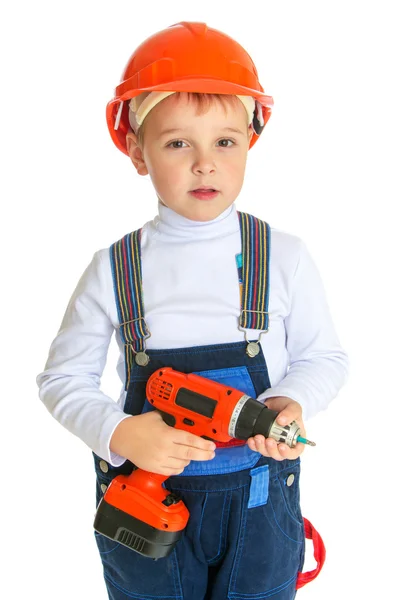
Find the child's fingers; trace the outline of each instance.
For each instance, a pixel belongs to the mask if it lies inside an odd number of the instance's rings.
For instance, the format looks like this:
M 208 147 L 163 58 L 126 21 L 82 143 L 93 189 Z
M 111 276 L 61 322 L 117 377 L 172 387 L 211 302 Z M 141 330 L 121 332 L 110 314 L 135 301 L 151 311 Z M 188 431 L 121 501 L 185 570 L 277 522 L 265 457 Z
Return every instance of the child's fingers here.
M 259 435 L 248 439 L 248 445 L 251 450 L 258 452 L 264 456 L 272 458 L 275 460 L 280 461 L 287 459 L 292 460 L 301 455 L 304 449 L 304 444 L 298 443 L 295 448 L 291 448 L 285 444 L 277 444 L 277 442 L 271 438 L 265 438 Z
M 262 435 L 258 435 L 253 438 L 249 438 L 248 443 L 249 447 L 253 450 L 260 453 L 264 456 L 272 458 L 276 460 L 284 460 L 278 450 L 276 441 L 270 438 L 266 438 Z
M 284 459 L 292 460 L 297 458 L 301 455 L 305 448 L 305 445 L 301 443 L 297 443 L 295 447 L 291 448 L 285 444 L 279 444 L 278 449 L 279 453 L 282 457 L 282 461 Z
M 249 448 L 253 451 L 257 452 L 258 451 L 256 445 L 254 438 L 250 438 L 247 440 L 247 444 Z
M 301 409 L 299 404 L 295 403 L 291 403 L 281 411 L 279 413 L 276 419 L 277 423 L 283 426 L 288 425 L 294 421 L 301 419 Z
M 176 444 L 207 451 L 213 451 L 217 448 L 214 442 L 188 432 L 181 430 L 169 428 L 171 429 L 173 442 Z
M 160 467 L 165 471 L 170 471 L 171 474 L 180 474 L 190 463 L 190 461 L 188 461 L 176 460 L 171 457 L 167 457 L 165 464 Z
M 279 446 L 276 441 L 271 438 L 264 438 L 262 445 L 266 450 L 267 452 L 267 456 L 268 456 L 278 461 L 282 461 L 285 457 L 279 452 Z
M 179 460 L 188 461 L 195 460 L 199 461 L 210 460 L 215 457 L 215 452 L 212 450 L 207 450 L 178 444 L 174 444 L 172 448 L 172 452 L 169 454 L 170 458 L 181 459 Z

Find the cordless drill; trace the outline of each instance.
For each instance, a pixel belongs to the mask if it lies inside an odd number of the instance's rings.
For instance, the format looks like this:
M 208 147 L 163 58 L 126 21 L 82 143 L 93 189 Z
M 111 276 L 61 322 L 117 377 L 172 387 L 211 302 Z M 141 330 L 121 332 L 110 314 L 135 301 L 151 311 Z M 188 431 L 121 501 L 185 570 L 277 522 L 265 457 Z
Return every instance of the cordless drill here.
M 299 435 L 300 429 L 296 421 L 284 427 L 275 422 L 278 413 L 268 408 L 264 404 L 233 388 L 194 374 L 184 374 L 167 367 L 158 370 L 150 376 L 146 388 L 146 399 L 160 412 L 166 424 L 218 442 L 228 442 L 233 439 L 245 440 L 258 434 L 269 437 L 293 447 L 299 442 L 315 445 Z M 186 526 L 189 515 L 187 508 L 179 497 L 168 491 L 161 485 L 169 477 L 136 469 L 129 476 L 119 475 L 113 479 L 98 506 L 94 522 L 95 530 L 145 556 L 155 559 L 167 556 L 173 549 Z

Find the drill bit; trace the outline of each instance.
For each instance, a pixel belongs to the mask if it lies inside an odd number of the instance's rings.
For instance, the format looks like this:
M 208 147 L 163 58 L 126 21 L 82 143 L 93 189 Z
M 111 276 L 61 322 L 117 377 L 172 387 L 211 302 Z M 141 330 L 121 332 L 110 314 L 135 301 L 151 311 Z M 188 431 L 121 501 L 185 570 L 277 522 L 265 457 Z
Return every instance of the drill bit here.
M 312 446 L 316 446 L 316 444 L 315 443 L 300 436 L 297 437 L 297 442 L 302 442 L 300 443 L 306 444 Z

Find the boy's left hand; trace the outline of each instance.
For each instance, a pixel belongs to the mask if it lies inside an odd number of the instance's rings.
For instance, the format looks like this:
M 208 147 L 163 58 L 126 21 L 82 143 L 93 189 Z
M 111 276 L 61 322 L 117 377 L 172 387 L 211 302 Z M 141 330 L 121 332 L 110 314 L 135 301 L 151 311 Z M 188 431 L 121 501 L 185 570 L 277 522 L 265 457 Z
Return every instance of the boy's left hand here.
M 257 435 L 248 439 L 247 443 L 249 448 L 254 451 L 258 452 L 264 456 L 273 458 L 278 461 L 295 459 L 304 452 L 305 445 L 299 442 L 293 449 L 283 443 L 278 444 L 274 439 L 266 438 L 262 435 Z M 279 413 L 276 420 L 279 424 L 284 426 L 289 424 L 293 421 L 297 422 L 301 429 L 300 435 L 304 438 L 306 434 L 302 418 L 302 409 L 300 404 L 287 397 L 279 396 L 277 397 L 269 398 L 263 402 L 267 407 Z

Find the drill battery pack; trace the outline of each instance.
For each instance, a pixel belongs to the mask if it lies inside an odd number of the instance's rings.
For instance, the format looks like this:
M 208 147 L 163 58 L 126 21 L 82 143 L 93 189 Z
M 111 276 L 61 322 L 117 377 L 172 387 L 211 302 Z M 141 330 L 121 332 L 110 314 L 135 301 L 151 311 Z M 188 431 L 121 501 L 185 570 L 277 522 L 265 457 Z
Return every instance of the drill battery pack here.
M 135 470 L 129 477 L 120 475 L 113 479 L 100 502 L 97 508 L 94 523 L 94 529 L 99 533 L 130 548 L 144 556 L 156 559 L 168 556 L 180 538 L 188 520 L 189 514 L 182 500 L 176 495 L 163 488 L 161 482 L 166 477 L 146 473 L 140 470 Z M 143 482 L 147 477 L 147 485 Z

